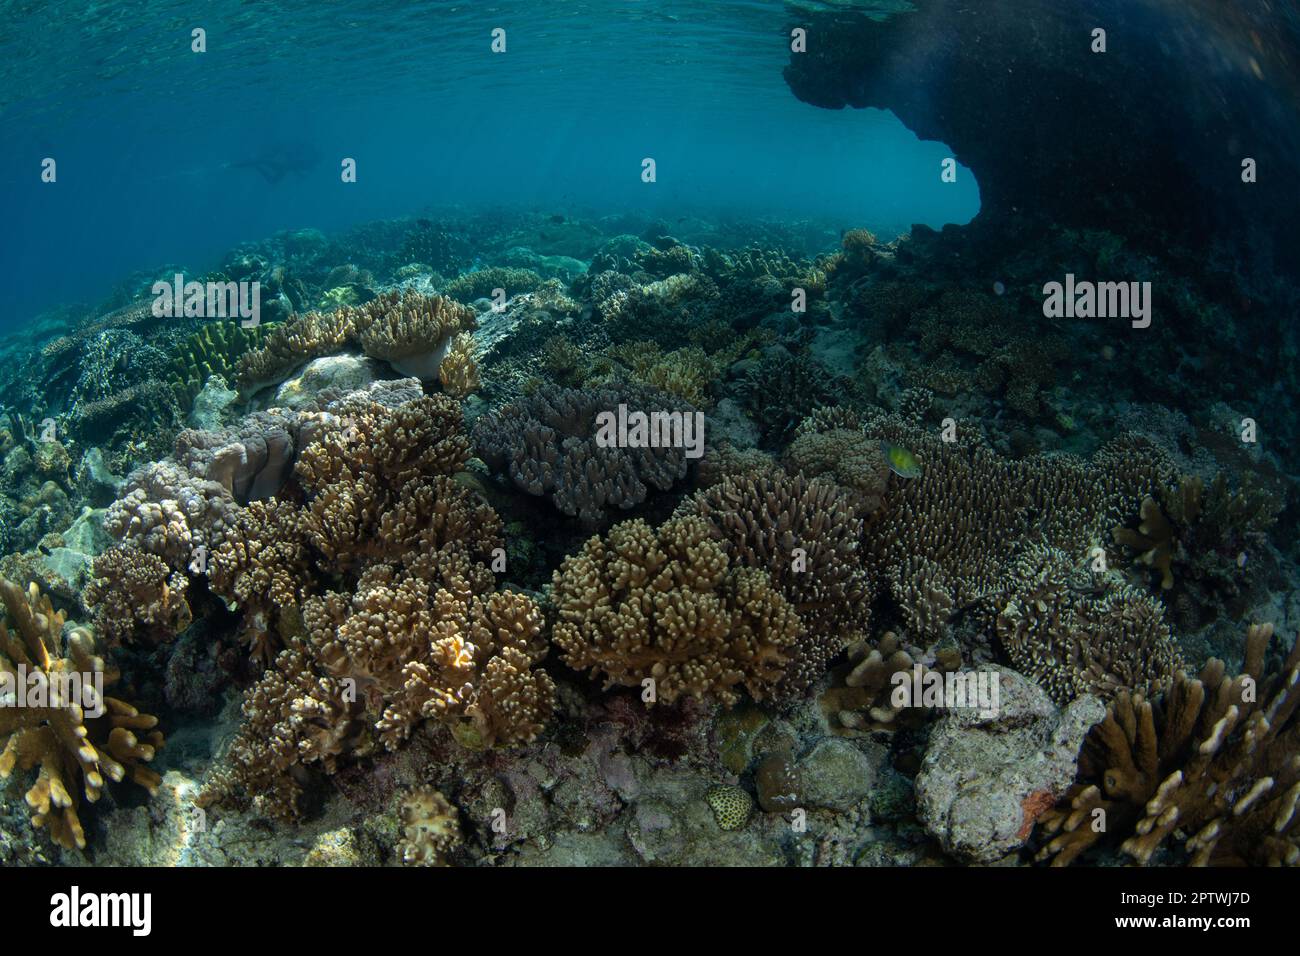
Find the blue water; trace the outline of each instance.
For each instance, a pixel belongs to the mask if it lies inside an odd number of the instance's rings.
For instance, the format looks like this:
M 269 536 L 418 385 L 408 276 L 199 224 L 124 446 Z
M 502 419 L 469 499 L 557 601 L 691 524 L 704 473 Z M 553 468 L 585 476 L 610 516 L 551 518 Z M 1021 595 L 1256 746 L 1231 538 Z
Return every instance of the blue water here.
M 824 111 L 795 101 L 780 74 L 790 54 L 785 3 L 729 0 L 502 0 L 498 2 L 161 2 L 112 4 L 83 2 L 0 3 L 0 208 L 2 212 L 3 324 L 21 323 L 59 302 L 100 300 L 129 273 L 174 264 L 197 270 L 212 268 L 232 245 L 288 228 L 339 229 L 369 219 L 409 215 L 453 202 L 471 210 L 520 204 L 550 211 L 639 211 L 667 217 L 690 213 L 822 218 L 892 237 L 916 223 L 967 222 L 979 209 L 978 185 L 964 168 L 952 184 L 939 180 L 944 144 L 920 141 L 887 111 Z M 315 155 L 315 165 L 272 182 L 241 162 L 258 155 Z M 341 183 L 340 164 L 345 156 L 357 160 L 358 182 Z M 57 183 L 39 181 L 44 157 L 57 160 Z M 206 29 L 207 53 L 191 52 L 191 29 Z M 642 159 L 656 160 L 657 182 L 641 182 Z M 506 53 L 492 53 L 492 29 L 506 30 Z

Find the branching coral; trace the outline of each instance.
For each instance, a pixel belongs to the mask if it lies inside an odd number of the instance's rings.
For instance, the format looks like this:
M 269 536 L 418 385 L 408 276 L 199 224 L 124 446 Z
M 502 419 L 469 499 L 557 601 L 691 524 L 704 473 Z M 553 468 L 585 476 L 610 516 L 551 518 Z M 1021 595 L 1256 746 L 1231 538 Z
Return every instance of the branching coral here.
M 1280 669 L 1267 669 L 1264 662 L 1273 627 L 1253 625 L 1247 633 L 1243 673 L 1229 678 L 1222 660 L 1211 660 L 1196 680 L 1179 673 L 1155 695 L 1121 693 L 1110 705 L 1105 720 L 1092 729 L 1081 752 L 1077 782 L 1039 824 L 1048 839 L 1039 856 L 1065 866 L 1101 842 L 1118 842 L 1120 851 L 1144 864 L 1163 848 L 1178 849 L 1194 865 L 1300 865 L 1300 828 L 1296 811 L 1300 803 L 1300 643 L 1295 644 Z
M 889 477 L 889 469 L 879 441 L 868 439 L 851 415 L 835 415 L 832 409 L 818 409 L 801 423 L 785 453 L 786 467 L 793 472 L 801 472 L 810 477 L 826 477 L 853 491 L 863 513 L 874 512 L 881 506 Z
M 983 631 L 991 630 L 999 600 L 1007 600 L 1007 567 L 1023 541 L 1037 541 L 1077 559 L 1093 554 L 1117 516 L 1127 513 L 1168 471 L 1167 461 L 1153 445 L 1126 436 L 1113 440 L 1086 462 L 1069 456 L 1037 456 L 1017 461 L 1005 460 L 979 441 L 948 442 L 887 415 L 866 424 L 867 435 L 909 448 L 921 464 L 920 476 L 891 482 L 883 508 L 867 529 L 868 549 L 912 633 L 908 637 L 916 644 L 930 644 L 946 635 L 953 620 L 968 610 L 979 613 Z
M 275 326 L 265 323 L 247 330 L 237 321 L 210 321 L 174 348 L 168 378 L 183 409 L 189 409 L 195 397 L 213 374 L 228 380 L 235 378 L 237 360 L 245 353 L 262 345 Z
M 903 682 L 910 688 L 916 676 L 954 671 L 960 667 L 961 657 L 955 648 L 946 649 L 933 668 L 922 664 L 905 649 L 897 635 L 891 631 L 884 634 L 875 646 L 866 641 L 857 642 L 849 648 L 847 665 L 842 668 L 842 677 L 819 698 L 819 705 L 836 731 L 847 736 L 860 736 L 871 731 L 890 731 L 919 725 L 935 713 L 934 709 L 917 706 L 903 707 L 896 702 L 896 689 Z
M 1052 548 L 1030 547 L 1007 568 L 1013 597 L 1001 606 L 997 621 L 997 635 L 1013 666 L 1040 684 L 1059 705 L 1088 692 L 1108 700 L 1121 690 L 1148 692 L 1180 669 L 1184 663 L 1163 617 L 1163 606 L 1143 592 L 1081 566 L 1063 553 Z
M 314 767 L 331 774 L 341 763 L 383 748 L 395 749 L 427 718 L 447 724 L 463 747 L 507 747 L 535 739 L 554 706 L 554 686 L 537 665 L 544 653 L 541 613 L 530 597 L 496 590 L 490 563 L 503 545 L 500 518 L 484 501 L 453 477 L 468 457 L 457 404 L 445 396 L 424 396 L 389 407 L 363 393 L 331 403 L 330 421 L 321 424 L 299 459 L 295 477 L 301 498 L 254 504 L 244 510 L 212 557 L 212 587 L 244 610 L 246 634 L 261 648 L 285 647 L 244 700 L 245 725 L 205 791 L 204 801 L 249 801 L 268 816 L 294 817 L 304 770 Z
M 1176 482 L 1163 483 L 1156 494 L 1142 499 L 1137 530 L 1122 526 L 1113 529 L 1114 542 L 1137 553 L 1133 562 L 1146 565 L 1159 575 L 1160 587 L 1169 592 L 1178 583 L 1184 596 L 1189 588 L 1196 591 L 1196 604 L 1210 611 L 1219 597 L 1234 605 L 1238 617 L 1242 609 L 1237 598 L 1248 576 L 1239 572 L 1238 562 L 1247 550 L 1257 547 L 1281 510 L 1281 498 L 1256 483 L 1246 483 L 1234 492 L 1228 486 L 1225 474 L 1218 474 L 1208 488 L 1200 477 L 1184 476 Z
M 620 405 L 648 414 L 660 412 L 690 417 L 692 409 L 680 401 L 656 390 L 631 386 L 601 389 L 566 389 L 544 386 L 532 395 L 481 417 L 474 426 L 475 447 L 492 469 L 507 471 L 515 486 L 530 494 L 548 496 L 563 513 L 579 518 L 588 528 L 600 526 L 610 508 L 628 509 L 644 501 L 652 489 L 666 491 L 687 474 L 686 449 L 669 443 L 658 447 L 607 447 L 596 442 L 598 413 L 617 413 Z
M 100 637 L 112 643 L 138 636 L 149 642 L 169 640 L 187 627 L 193 618 L 186 597 L 189 581 L 185 574 L 172 570 L 162 558 L 136 548 L 117 545 L 95 557 L 92 568 L 93 580 L 84 593 L 85 604 L 95 611 L 95 628 Z
M 9 623 L 0 622 L 0 696 L 13 698 L 0 707 L 0 738 L 6 742 L 0 754 L 0 777 L 7 778 L 16 770 L 40 769 L 35 784 L 25 793 L 34 826 L 47 828 L 53 841 L 66 848 L 85 848 L 86 838 L 79 814 L 81 796 L 93 803 L 101 797 L 107 781 L 130 780 L 153 793 L 161 778 L 147 766 L 164 742 L 154 717 L 140 713 L 127 702 L 101 693 L 118 680 L 118 673 L 96 655 L 93 637 L 86 628 L 74 627 L 63 637 L 64 618 L 32 584 L 26 592 L 16 584 L 0 578 L 0 593 Z
M 236 364 L 236 380 L 241 391 L 250 393 L 288 378 L 296 369 L 314 358 L 337 353 L 345 348 L 354 332 L 350 314 L 343 310 L 327 313 L 311 312 L 294 317 L 272 330 L 261 347 L 242 353 Z
M 261 813 L 286 820 L 297 815 L 300 777 L 294 768 L 316 767 L 330 774 L 343 762 L 383 748 L 396 749 L 423 719 L 436 719 L 451 726 L 458 742 L 474 748 L 511 746 L 534 740 L 554 706 L 554 686 L 546 672 L 534 668 L 544 651 L 541 612 L 530 598 L 509 592 L 492 593 L 492 572 L 458 543 L 433 551 L 411 554 L 402 565 L 376 564 L 364 571 L 352 595 L 332 591 L 306 600 L 302 613 L 305 637 L 293 639 L 244 699 L 245 724 L 229 750 L 224 767 L 211 778 L 203 796 L 204 803 L 250 800 Z
M 677 514 L 703 516 L 735 565 L 762 571 L 798 614 L 804 627 L 797 645 L 788 651 L 791 658 L 777 695 L 784 700 L 799 697 L 821 676 L 831 658 L 865 634 L 874 591 L 859 548 L 863 525 L 850 495 L 828 482 L 788 476 L 776 469 L 764 475 L 724 477 L 722 481 L 682 503 Z
M 762 570 L 733 566 L 705 520 L 689 517 L 671 520 L 655 531 L 639 519 L 616 525 L 605 538 L 593 537 L 555 573 L 552 598 L 559 614 L 551 637 L 570 667 L 604 677 L 605 685 L 640 686 L 643 680 L 654 679 L 656 701 L 672 704 L 679 696 L 713 697 L 728 705 L 734 704 L 742 687 L 757 701 L 769 695 L 784 672 L 788 654 L 803 632 L 798 616 Z

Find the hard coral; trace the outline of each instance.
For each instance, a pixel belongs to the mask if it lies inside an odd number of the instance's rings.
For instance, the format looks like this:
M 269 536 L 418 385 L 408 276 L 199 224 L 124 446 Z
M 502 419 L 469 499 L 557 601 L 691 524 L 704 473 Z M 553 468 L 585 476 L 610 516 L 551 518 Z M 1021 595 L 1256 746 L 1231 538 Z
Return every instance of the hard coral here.
M 1007 569 L 1013 596 L 1001 607 L 997 620 L 997 636 L 1015 668 L 1038 682 L 1060 706 L 1087 692 L 1108 700 L 1121 690 L 1148 692 L 1165 681 L 1184 664 L 1164 618 L 1162 605 L 1141 591 L 1081 566 L 1056 548 L 1030 547 Z
M 1065 866 L 1096 845 L 1123 837 L 1118 849 L 1143 865 L 1171 843 L 1194 865 L 1300 865 L 1300 828 L 1296 809 L 1300 804 L 1300 641 L 1295 644 L 1280 669 L 1266 669 L 1265 656 L 1274 629 L 1268 624 L 1249 628 L 1242 674 L 1228 678 L 1223 662 L 1214 658 L 1195 680 L 1180 673 L 1152 695 L 1121 693 L 1109 706 L 1106 718 L 1087 736 L 1080 758 L 1078 780 L 1055 808 L 1041 818 L 1040 826 L 1048 839 L 1038 857 Z
M 171 569 L 162 558 L 136 548 L 119 545 L 108 549 L 94 559 L 92 567 L 93 580 L 84 593 L 85 604 L 95 611 L 95 627 L 98 635 L 111 643 L 138 636 L 152 643 L 169 640 L 186 628 L 192 620 L 192 614 L 185 597 L 189 582 L 185 574 Z
M 63 636 L 65 618 L 33 584 L 27 589 L 0 578 L 0 593 L 9 621 L 0 623 L 0 690 L 8 697 L 27 687 L 27 701 L 14 700 L 0 709 L 0 738 L 6 741 L 0 756 L 0 777 L 8 778 L 16 768 L 24 771 L 39 766 L 38 778 L 26 794 L 34 826 L 48 828 L 51 838 L 62 847 L 85 849 L 87 839 L 78 813 L 81 796 L 93 804 L 103 793 L 106 779 L 119 782 L 128 779 L 153 793 L 161 778 L 147 766 L 164 742 L 155 717 L 140 713 L 125 701 L 102 694 L 102 687 L 116 683 L 119 674 L 96 655 L 93 637 L 86 628 L 74 627 Z M 41 697 L 33 697 L 35 681 L 45 689 Z
M 480 497 L 453 477 L 468 456 L 457 405 L 446 396 L 423 396 L 388 407 L 364 392 L 337 400 L 300 457 L 296 475 L 299 497 L 248 506 L 212 558 L 213 588 L 241 606 L 252 637 L 284 648 L 244 701 L 246 723 L 205 792 L 205 802 L 248 801 L 269 815 L 287 819 L 297 814 L 301 782 L 308 767 L 332 773 L 343 763 L 383 748 L 396 749 L 427 718 L 447 724 L 463 747 L 511 746 L 535 739 L 554 706 L 554 685 L 536 665 L 543 655 L 542 616 L 530 597 L 496 590 L 490 564 L 503 545 L 500 518 Z
M 563 389 L 547 385 L 530 396 L 481 417 L 475 424 L 474 437 L 478 451 L 493 470 L 506 470 L 516 487 L 531 494 L 548 496 L 561 511 L 580 520 L 591 529 L 599 526 L 612 508 L 628 509 L 644 501 L 652 488 L 665 492 L 687 475 L 688 461 L 684 448 L 667 445 L 656 447 L 607 447 L 596 443 L 598 413 L 617 413 L 621 404 L 630 411 L 659 412 L 688 416 L 694 411 L 685 403 L 657 390 L 634 386 L 594 389 Z
M 646 679 L 654 680 L 656 700 L 671 704 L 680 696 L 711 697 L 733 706 L 742 687 L 757 701 L 769 695 L 783 674 L 788 653 L 803 632 L 799 617 L 762 570 L 733 566 L 708 523 L 698 517 L 672 519 L 656 530 L 638 519 L 615 526 L 606 538 L 592 537 L 577 554 L 566 558 L 554 577 L 552 599 L 559 615 L 551 636 L 570 667 L 604 677 L 605 685 L 640 686 Z
M 708 522 L 712 537 L 720 543 L 733 564 L 765 573 L 801 619 L 803 628 L 797 644 L 787 652 L 790 660 L 777 695 L 787 701 L 801 696 L 823 673 L 829 661 L 851 643 L 865 636 L 874 590 L 859 548 L 863 524 L 849 495 L 829 482 L 789 476 L 775 469 L 759 476 L 726 476 L 718 483 L 682 503 L 677 515 L 698 515 Z

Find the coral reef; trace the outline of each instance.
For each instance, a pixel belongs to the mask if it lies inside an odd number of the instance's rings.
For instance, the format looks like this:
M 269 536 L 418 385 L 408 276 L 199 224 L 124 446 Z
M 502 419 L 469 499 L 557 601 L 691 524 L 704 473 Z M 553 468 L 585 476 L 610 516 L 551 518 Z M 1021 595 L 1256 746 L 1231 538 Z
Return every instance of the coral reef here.
M 305 500 L 249 505 L 212 555 L 211 583 L 243 611 L 245 634 L 264 657 L 284 646 L 244 702 L 245 725 L 204 793 L 206 802 L 251 801 L 259 812 L 290 819 L 299 811 L 295 767 L 317 767 L 331 774 L 346 760 L 399 747 L 421 721 L 434 718 L 450 725 L 460 744 L 476 749 L 517 744 L 535 738 L 554 705 L 554 685 L 535 665 L 545 653 L 542 615 L 530 597 L 496 590 L 490 563 L 502 544 L 500 519 L 476 494 L 454 479 L 468 453 L 456 405 L 444 396 L 424 396 L 388 408 L 363 392 L 331 404 L 333 422 L 322 426 L 297 463 L 296 480 Z

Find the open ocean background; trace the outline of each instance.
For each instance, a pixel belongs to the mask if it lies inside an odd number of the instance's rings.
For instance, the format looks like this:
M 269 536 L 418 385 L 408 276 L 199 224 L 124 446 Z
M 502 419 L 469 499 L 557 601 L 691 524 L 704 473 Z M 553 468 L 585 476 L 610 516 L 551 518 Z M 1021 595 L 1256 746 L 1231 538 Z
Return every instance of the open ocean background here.
M 130 272 L 173 264 L 204 269 L 233 244 L 290 228 L 338 229 L 369 219 L 416 214 L 427 205 L 461 204 L 470 212 L 505 204 L 562 213 L 627 211 L 834 219 L 890 237 L 917 223 L 967 222 L 978 210 L 978 186 L 964 169 L 954 185 L 939 181 L 943 144 L 920 141 L 886 111 L 824 111 L 796 101 L 781 78 L 789 53 L 785 3 L 707 0 L 507 0 L 503 2 L 210 2 L 198 17 L 183 3 L 100 4 L 0 2 L 0 203 L 5 222 L 0 250 L 6 276 L 2 321 L 12 326 L 60 302 L 99 299 Z M 240 161 L 299 155 L 317 158 L 312 167 L 271 183 Z M 58 160 L 58 184 L 40 183 L 40 161 L 48 155 Z M 341 157 L 358 160 L 358 183 L 340 183 Z M 207 53 L 190 52 L 192 28 L 207 30 Z M 657 160 L 658 182 L 639 181 L 644 157 Z M 491 30 L 506 29 L 507 53 L 491 53 Z

